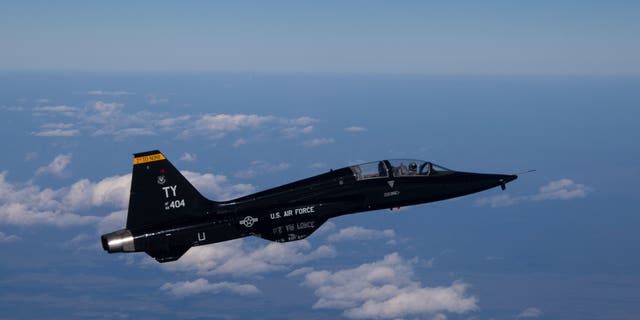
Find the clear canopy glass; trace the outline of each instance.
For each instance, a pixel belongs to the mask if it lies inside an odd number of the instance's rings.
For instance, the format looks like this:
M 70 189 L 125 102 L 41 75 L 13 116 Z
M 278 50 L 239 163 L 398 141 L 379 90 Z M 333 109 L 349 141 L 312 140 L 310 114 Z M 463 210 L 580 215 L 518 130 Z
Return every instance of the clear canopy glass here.
M 372 162 L 356 165 L 350 167 L 354 174 L 357 180 L 388 177 L 391 175 L 395 177 L 422 176 L 430 176 L 447 172 L 451 172 L 451 170 L 423 160 L 407 159 L 393 159 L 374 162 Z

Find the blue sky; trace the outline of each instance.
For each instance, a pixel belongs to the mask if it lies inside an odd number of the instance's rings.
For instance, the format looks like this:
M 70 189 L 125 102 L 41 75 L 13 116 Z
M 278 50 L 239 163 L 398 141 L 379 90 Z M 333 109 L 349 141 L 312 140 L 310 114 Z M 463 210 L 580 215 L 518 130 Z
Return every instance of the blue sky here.
M 540 1 L 521 3 L 502 1 L 478 2 L 444 2 L 408 1 L 397 4 L 376 1 L 326 2 L 287 1 L 283 2 L 218 2 L 162 3 L 147 1 L 106 3 L 81 1 L 4 3 L 0 19 L 0 38 L 3 42 L 0 63 L 1 69 L 108 70 L 186 70 L 288 72 L 333 72 L 471 74 L 638 74 L 640 47 L 637 38 L 640 28 L 636 13 L 640 9 L 636 1 Z
M 191 319 L 329 319 L 635 319 L 640 312 L 639 206 L 640 150 L 637 146 L 640 97 L 637 6 L 636 2 L 538 2 L 525 4 L 503 2 L 450 4 L 413 2 L 392 5 L 381 2 L 314 3 L 192 3 L 188 6 L 147 2 L 103 4 L 81 2 L 4 4 L 0 17 L 0 133 L 5 151 L 0 163 L 0 319 L 83 319 L 88 318 Z M 144 254 L 107 254 L 100 248 L 99 235 L 124 227 L 133 153 L 159 148 L 208 198 L 228 199 L 355 163 L 386 158 L 419 158 L 462 171 L 508 173 L 538 169 L 509 184 L 506 191 L 497 189 L 458 199 L 407 208 L 352 215 L 333 219 L 306 240 L 281 245 L 253 237 L 191 249 L 179 262 L 160 265 Z

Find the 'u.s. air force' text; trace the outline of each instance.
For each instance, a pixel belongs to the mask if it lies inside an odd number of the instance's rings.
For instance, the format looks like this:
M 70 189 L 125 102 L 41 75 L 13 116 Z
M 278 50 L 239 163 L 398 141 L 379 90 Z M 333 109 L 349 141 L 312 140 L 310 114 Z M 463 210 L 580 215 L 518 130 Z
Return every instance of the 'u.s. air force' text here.
M 270 219 L 274 220 L 277 219 L 301 215 L 311 214 L 315 213 L 315 206 L 306 206 L 308 207 L 303 207 L 299 208 L 291 209 L 270 213 Z

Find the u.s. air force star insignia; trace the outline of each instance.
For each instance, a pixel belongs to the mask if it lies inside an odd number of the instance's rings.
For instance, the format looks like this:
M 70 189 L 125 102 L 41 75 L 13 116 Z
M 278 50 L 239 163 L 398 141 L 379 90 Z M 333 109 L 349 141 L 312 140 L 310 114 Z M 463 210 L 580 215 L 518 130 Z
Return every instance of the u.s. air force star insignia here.
M 258 220 L 258 218 L 255 218 L 251 216 L 246 216 L 243 220 L 239 221 L 240 224 L 248 228 L 253 226 L 255 222 L 259 221 Z

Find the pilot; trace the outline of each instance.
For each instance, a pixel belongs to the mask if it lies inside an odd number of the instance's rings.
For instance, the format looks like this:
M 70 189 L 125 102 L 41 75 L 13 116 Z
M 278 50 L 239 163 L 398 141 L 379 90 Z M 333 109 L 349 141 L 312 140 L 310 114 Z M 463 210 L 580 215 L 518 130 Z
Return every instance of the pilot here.
M 398 167 L 396 167 L 395 171 L 395 175 L 401 176 L 403 175 L 407 175 L 407 167 L 403 164 L 405 163 L 401 163 Z
M 387 170 L 383 161 L 380 161 L 378 164 L 378 176 L 383 177 L 387 176 Z
M 408 175 L 416 175 L 417 173 L 417 164 L 415 162 L 411 162 L 409 165 L 409 170 Z
M 421 173 L 428 176 L 431 175 L 432 171 L 432 164 L 430 163 L 426 163 L 426 165 L 422 170 L 425 172 Z

